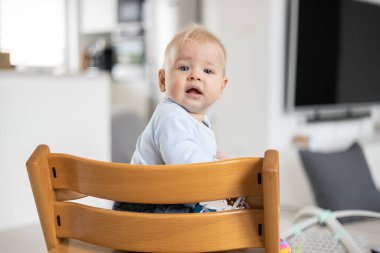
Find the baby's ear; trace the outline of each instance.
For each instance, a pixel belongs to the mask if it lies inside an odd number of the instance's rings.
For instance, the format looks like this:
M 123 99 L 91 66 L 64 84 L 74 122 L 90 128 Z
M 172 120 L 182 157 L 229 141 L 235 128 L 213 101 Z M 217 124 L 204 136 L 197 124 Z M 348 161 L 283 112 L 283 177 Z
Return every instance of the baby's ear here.
M 228 79 L 226 78 L 224 78 L 221 88 L 221 90 L 219 96 L 221 96 L 224 92 L 225 89 L 228 84 Z
M 160 69 L 158 73 L 159 85 L 159 87 L 161 92 L 165 92 L 166 91 L 165 80 L 165 71 L 164 69 Z

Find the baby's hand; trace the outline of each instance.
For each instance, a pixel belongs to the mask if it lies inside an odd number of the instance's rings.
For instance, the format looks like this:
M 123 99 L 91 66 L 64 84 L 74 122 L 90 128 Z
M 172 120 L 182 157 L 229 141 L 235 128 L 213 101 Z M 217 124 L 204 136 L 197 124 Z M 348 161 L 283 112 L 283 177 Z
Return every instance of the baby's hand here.
M 217 161 L 218 160 L 227 159 L 227 157 L 226 153 L 219 151 L 217 151 L 216 156 Z

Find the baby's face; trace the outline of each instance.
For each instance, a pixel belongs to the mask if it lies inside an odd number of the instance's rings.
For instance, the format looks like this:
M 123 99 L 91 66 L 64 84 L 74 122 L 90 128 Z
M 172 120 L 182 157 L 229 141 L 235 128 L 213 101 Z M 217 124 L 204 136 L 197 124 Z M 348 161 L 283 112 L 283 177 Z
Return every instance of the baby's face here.
M 159 74 L 160 90 L 166 93 L 169 98 L 186 109 L 198 119 L 203 120 L 204 115 L 209 107 L 219 98 L 227 84 L 227 80 L 224 75 L 224 59 L 222 50 L 216 43 L 210 42 L 204 42 L 188 41 L 179 47 L 172 53 L 165 70 L 160 70 Z

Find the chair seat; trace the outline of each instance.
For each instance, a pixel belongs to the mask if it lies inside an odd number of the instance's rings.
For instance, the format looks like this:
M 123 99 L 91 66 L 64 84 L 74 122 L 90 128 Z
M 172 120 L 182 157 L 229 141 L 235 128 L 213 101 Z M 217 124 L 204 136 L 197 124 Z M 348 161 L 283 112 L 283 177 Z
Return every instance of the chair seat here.
M 49 253 L 116 253 L 127 252 L 125 251 L 120 251 L 98 246 L 73 239 L 65 239 L 64 242 L 55 248 L 49 251 Z M 223 253 L 262 253 L 265 251 L 261 249 L 242 249 L 240 250 L 223 251 Z

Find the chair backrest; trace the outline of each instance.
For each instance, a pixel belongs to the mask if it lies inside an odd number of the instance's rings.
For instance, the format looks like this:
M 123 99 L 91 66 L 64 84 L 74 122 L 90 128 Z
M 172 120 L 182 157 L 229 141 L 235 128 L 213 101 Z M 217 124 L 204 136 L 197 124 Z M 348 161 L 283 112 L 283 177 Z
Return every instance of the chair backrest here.
M 64 154 L 50 153 L 48 146 L 39 145 L 27 162 L 28 172 L 47 247 L 50 250 L 62 243 L 65 238 L 72 238 L 98 245 L 120 250 L 158 252 L 206 252 L 245 248 L 264 248 L 267 253 L 279 252 L 279 209 L 278 176 L 278 152 L 273 150 L 266 151 L 264 158 L 247 158 L 231 159 L 207 163 L 176 165 L 135 165 L 96 161 Z M 154 203 L 158 204 L 191 203 L 245 196 L 252 208 L 248 209 L 203 213 L 177 214 L 158 214 L 127 212 L 104 209 L 66 201 L 85 195 L 112 200 L 139 203 Z

